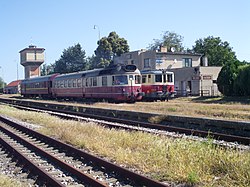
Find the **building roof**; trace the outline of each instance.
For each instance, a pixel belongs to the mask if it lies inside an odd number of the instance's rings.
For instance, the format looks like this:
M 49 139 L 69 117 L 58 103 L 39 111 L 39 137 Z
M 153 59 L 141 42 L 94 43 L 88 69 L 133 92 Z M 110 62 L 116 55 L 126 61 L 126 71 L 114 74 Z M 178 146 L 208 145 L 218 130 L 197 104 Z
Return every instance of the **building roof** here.
M 197 56 L 204 56 L 202 54 L 196 53 L 181 52 L 158 52 L 158 51 L 155 53 L 159 54 L 174 55 L 182 55 Z
M 24 49 L 18 52 L 21 53 L 26 50 L 28 50 L 35 51 L 33 50 L 39 51 L 43 51 L 46 49 L 42 48 L 38 48 L 34 45 L 30 45 L 29 47 Z
M 6 87 L 14 87 L 19 85 L 21 81 L 22 80 L 18 80 L 10 82 L 7 86 L 6 84 Z

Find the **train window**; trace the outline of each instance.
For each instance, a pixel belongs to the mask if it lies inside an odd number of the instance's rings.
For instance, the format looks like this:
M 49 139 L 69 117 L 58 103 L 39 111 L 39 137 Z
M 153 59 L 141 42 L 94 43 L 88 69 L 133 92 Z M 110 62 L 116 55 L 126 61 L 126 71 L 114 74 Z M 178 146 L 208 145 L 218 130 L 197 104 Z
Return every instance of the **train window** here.
M 86 87 L 88 87 L 88 78 L 85 79 Z
M 147 75 L 142 75 L 142 83 L 146 83 L 146 79 Z
M 107 77 L 102 77 L 102 86 L 107 86 Z
M 94 77 L 93 80 L 93 86 L 97 86 L 97 77 Z
M 134 80 L 133 75 L 129 75 L 129 80 L 133 80 L 133 78 Z
M 160 75 L 155 75 L 155 82 L 162 82 L 162 74 L 158 74 Z
M 135 75 L 135 84 L 141 84 L 141 76 L 139 75 Z
M 68 82 L 68 80 L 65 80 L 64 83 L 64 88 L 67 88 Z
M 74 87 L 78 86 L 76 84 L 76 79 L 74 79 L 73 82 L 73 87 Z
M 73 81 L 74 80 L 70 79 L 68 85 L 69 88 L 72 87 L 73 83 Z
M 134 71 L 138 68 L 134 65 L 132 63 L 131 65 L 127 65 L 125 67 L 126 71 Z M 128 63 L 126 60 L 126 64 Z
M 86 85 L 86 79 L 84 78 L 82 78 L 82 87 L 85 87 Z
M 167 82 L 173 82 L 173 78 L 172 74 L 167 74 Z
M 112 80 L 113 78 L 113 85 L 123 85 L 128 84 L 128 80 L 127 75 L 121 75 L 117 76 L 113 76 Z
M 148 75 L 148 83 L 149 83 L 153 82 L 151 80 L 151 75 Z
M 90 81 L 89 86 L 93 86 L 93 78 L 90 78 Z
M 77 79 L 77 87 L 81 87 L 81 86 L 82 82 L 81 84 L 82 79 Z

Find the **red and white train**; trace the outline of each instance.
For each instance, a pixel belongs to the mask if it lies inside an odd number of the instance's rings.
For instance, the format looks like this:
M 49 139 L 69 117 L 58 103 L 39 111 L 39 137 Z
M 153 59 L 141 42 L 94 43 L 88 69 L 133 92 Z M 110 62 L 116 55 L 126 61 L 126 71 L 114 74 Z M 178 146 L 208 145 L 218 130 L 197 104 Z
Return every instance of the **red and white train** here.
M 25 97 L 32 97 L 55 98 L 75 98 L 98 99 L 102 99 L 116 101 L 128 102 L 132 102 L 137 101 L 142 99 L 143 93 L 141 89 L 141 76 L 140 72 L 135 65 L 117 65 L 112 67 L 79 72 L 67 74 L 56 74 L 26 79 L 21 82 L 21 94 Z
M 163 70 L 143 70 L 142 72 L 141 70 L 142 80 L 142 92 L 144 92 L 143 100 L 151 101 L 162 100 L 160 101 L 169 100 L 167 99 L 171 96 L 174 96 L 175 93 L 174 88 L 174 73 L 169 71 Z

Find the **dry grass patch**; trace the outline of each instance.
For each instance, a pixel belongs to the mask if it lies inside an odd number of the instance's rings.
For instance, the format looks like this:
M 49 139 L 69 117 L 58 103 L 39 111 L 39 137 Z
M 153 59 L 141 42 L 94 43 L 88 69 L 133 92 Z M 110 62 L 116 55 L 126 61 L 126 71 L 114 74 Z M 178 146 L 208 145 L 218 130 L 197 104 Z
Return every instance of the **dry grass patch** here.
M 182 139 L 175 139 L 139 132 L 129 132 L 122 130 L 108 129 L 93 123 L 83 123 L 72 121 L 62 120 L 46 114 L 41 114 L 33 112 L 26 112 L 11 108 L 5 107 L 1 107 L 0 112 L 17 117 L 13 114 L 17 114 L 20 118 L 30 122 L 39 123 L 44 127 L 39 130 L 48 135 L 56 137 L 64 141 L 81 148 L 86 149 L 101 156 L 106 157 L 118 163 L 135 169 L 156 179 L 163 181 L 171 181 L 192 184 L 197 184 L 203 186 L 250 186 L 250 153 L 238 150 L 234 150 L 217 147 L 209 142 L 204 143 L 184 140 Z
M 17 181 L 13 179 L 11 179 L 8 177 L 4 175 L 0 175 L 0 186 L 3 187 L 23 187 L 27 186 L 23 184 L 22 183 Z

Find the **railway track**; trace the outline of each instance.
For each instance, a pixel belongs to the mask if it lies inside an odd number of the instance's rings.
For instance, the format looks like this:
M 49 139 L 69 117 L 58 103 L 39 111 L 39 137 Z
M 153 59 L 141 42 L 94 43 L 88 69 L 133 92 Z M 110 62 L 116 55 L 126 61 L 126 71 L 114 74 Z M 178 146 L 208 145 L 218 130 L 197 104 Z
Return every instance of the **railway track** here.
M 126 119 L 102 115 L 85 113 L 81 111 L 77 112 L 76 111 L 53 108 L 50 108 L 48 104 L 44 104 L 46 107 L 41 106 L 29 105 L 28 107 L 22 104 L 18 103 L 11 103 L 11 105 L 20 109 L 31 110 L 38 110 L 41 112 L 48 112 L 54 115 L 65 118 L 69 119 L 78 120 L 84 120 L 89 121 L 91 117 L 91 119 L 105 120 L 97 123 L 114 128 L 123 128 L 129 130 L 136 130 L 147 131 L 153 129 L 170 132 L 178 133 L 182 133 L 186 135 L 198 136 L 199 137 L 207 138 L 207 137 L 228 142 L 237 142 L 237 144 L 241 144 L 249 146 L 250 144 L 250 137 L 241 136 L 233 135 L 225 133 L 220 133 L 209 131 L 194 129 L 190 128 L 186 128 L 171 126 L 167 125 L 155 124 L 147 122 L 129 119 Z M 123 125 L 121 126 L 120 124 L 127 124 L 130 126 Z M 131 128 L 132 125 L 136 128 Z M 119 124 L 114 124 L 118 122 Z
M 0 136 L 1 150 L 5 150 L 25 166 L 32 175 L 35 175 L 40 186 L 69 186 L 73 187 L 88 186 L 127 186 L 125 187 L 134 186 L 167 186 L 166 184 L 158 182 L 112 163 L 66 144 L 41 134 L 22 125 L 0 116 Z

